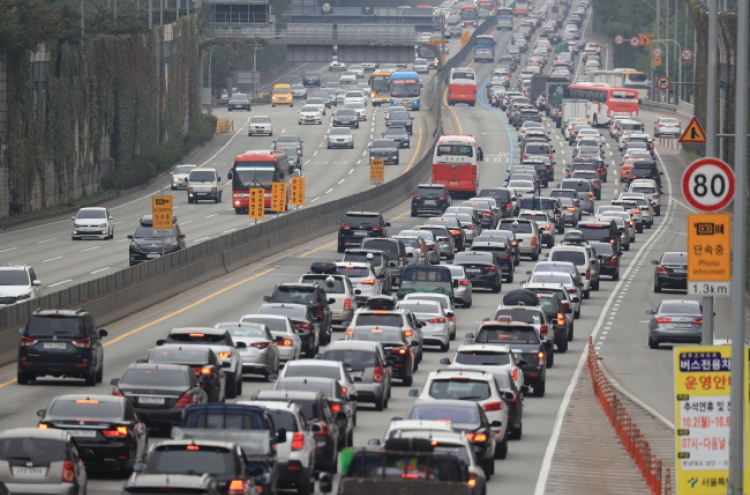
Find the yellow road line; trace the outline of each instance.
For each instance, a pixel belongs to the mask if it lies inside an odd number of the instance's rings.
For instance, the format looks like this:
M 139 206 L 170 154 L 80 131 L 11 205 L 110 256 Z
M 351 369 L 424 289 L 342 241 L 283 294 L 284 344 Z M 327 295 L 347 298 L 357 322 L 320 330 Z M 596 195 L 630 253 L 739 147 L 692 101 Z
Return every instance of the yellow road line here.
M 414 151 L 413 157 L 405 169 L 403 173 L 406 173 L 412 166 L 418 157 L 418 154 L 421 147 L 423 131 L 422 127 L 420 124 L 419 131 L 419 136 L 417 146 Z
M 400 219 L 408 214 L 412 213 L 411 212 L 411 210 L 409 210 L 399 215 L 392 219 L 391 220 L 392 222 Z
M 314 249 L 304 253 L 299 256 L 298 258 L 302 258 L 326 248 L 335 245 L 333 244 L 337 244 L 338 240 L 334 241 Z

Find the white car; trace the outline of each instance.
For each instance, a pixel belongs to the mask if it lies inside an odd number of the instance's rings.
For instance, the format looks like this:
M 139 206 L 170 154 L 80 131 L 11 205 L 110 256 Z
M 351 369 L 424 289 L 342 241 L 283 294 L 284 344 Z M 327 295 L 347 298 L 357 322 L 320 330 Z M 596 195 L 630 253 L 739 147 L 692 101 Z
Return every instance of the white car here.
M 344 98 L 344 107 L 352 103 L 360 103 L 366 106 L 367 104 L 367 99 L 358 88 L 354 90 L 350 90 L 345 93 Z
M 189 175 L 191 171 L 197 167 L 198 165 L 184 164 L 182 165 L 177 165 L 172 172 L 171 190 L 176 190 L 181 188 L 183 189 L 187 188 L 187 184 Z
M 349 71 L 353 73 L 360 79 L 364 78 L 364 69 L 362 65 L 352 65 L 348 67 L 348 71 Z
M 4 266 L 0 268 L 0 306 L 14 304 L 17 302 L 37 298 L 42 283 L 37 279 L 34 270 L 29 266 Z
M 339 274 L 348 277 L 354 290 L 354 297 L 356 305 L 363 305 L 371 297 L 377 296 L 382 294 L 382 282 L 378 277 L 370 263 L 358 262 L 336 262 L 336 266 Z
M 357 82 L 357 75 L 354 73 L 350 71 L 346 71 L 340 75 L 339 78 L 339 82 L 342 84 L 353 84 Z
M 678 119 L 672 118 L 662 117 L 654 122 L 654 129 L 653 133 L 654 137 L 669 136 L 678 137 L 682 135 L 681 124 Z
M 240 323 L 258 323 L 266 325 L 274 337 L 283 337 L 284 340 L 276 343 L 279 353 L 279 360 L 284 363 L 294 360 L 299 359 L 302 351 L 302 342 L 295 330 L 294 324 L 290 318 L 286 316 L 271 314 L 246 314 L 241 317 Z
M 342 62 L 338 62 L 338 61 L 339 60 L 335 59 L 329 64 L 329 71 L 344 71 L 348 68 L 346 64 Z
M 440 304 L 449 322 L 450 334 L 450 340 L 454 340 L 456 336 L 456 321 L 455 308 L 449 296 L 444 294 L 428 293 L 410 293 L 405 296 L 403 300 L 406 301 L 418 300 L 427 301 L 434 301 Z
M 414 60 L 413 64 L 413 68 L 414 72 L 421 73 L 428 73 L 429 71 L 429 64 L 427 60 L 419 58 Z
M 378 68 L 378 64 L 373 62 L 362 62 L 361 67 L 366 71 L 373 71 Z
M 660 217 L 660 210 L 661 206 L 660 199 L 660 194 L 658 188 L 654 180 L 649 179 L 634 179 L 629 186 L 628 192 L 644 194 L 647 198 L 649 198 L 653 206 L 655 215 Z
M 263 115 L 257 115 L 252 117 L 248 125 L 248 136 L 262 134 L 272 136 L 273 134 L 273 125 L 271 120 L 269 116 Z
M 324 117 L 326 114 L 326 102 L 323 98 L 317 97 L 311 97 L 313 98 L 308 98 L 305 102 L 304 106 L 314 106 L 318 108 L 321 112 Z
M 531 180 L 519 179 L 509 181 L 507 187 L 515 191 L 517 197 L 521 199 L 525 197 L 530 197 L 534 196 L 536 190 L 534 184 Z
M 428 345 L 438 345 L 441 352 L 447 352 L 450 346 L 451 334 L 450 322 L 440 302 L 436 301 L 432 301 L 409 299 L 411 300 L 403 300 L 398 303 L 397 307 L 401 309 L 405 309 L 412 312 L 416 319 L 423 324 L 421 329 L 423 346 Z
M 519 391 L 524 384 L 524 378 L 523 373 L 518 364 L 519 357 L 515 355 L 509 345 L 485 344 L 463 344 L 457 351 L 452 361 L 447 358 L 441 359 L 440 364 L 449 365 L 449 369 L 475 369 L 480 368 L 489 372 L 502 370 L 507 371 L 510 377 L 515 383 Z
M 364 104 L 360 103 L 349 103 L 345 105 L 345 109 L 350 109 L 354 110 L 357 114 L 359 121 L 367 121 L 367 110 Z
M 322 113 L 318 106 L 312 105 L 305 105 L 299 110 L 298 117 L 298 122 L 300 125 L 307 124 L 314 124 L 321 125 L 322 123 L 323 114 Z
M 73 221 L 72 239 L 77 240 L 87 238 L 101 239 L 105 240 L 114 238 L 114 227 L 113 218 L 109 211 L 105 208 L 97 207 L 91 207 L 87 208 L 81 208 L 75 216 L 71 217 Z

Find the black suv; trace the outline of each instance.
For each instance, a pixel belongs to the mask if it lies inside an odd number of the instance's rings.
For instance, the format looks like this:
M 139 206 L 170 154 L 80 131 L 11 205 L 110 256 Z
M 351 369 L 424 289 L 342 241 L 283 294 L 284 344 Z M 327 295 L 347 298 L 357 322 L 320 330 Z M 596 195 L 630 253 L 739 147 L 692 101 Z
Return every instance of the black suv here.
M 409 115 L 407 111 L 391 110 L 387 115 L 385 121 L 386 127 L 392 127 L 401 126 L 405 127 L 408 133 L 412 135 L 413 129 L 413 118 Z
M 298 304 L 307 306 L 314 318 L 314 323 L 319 329 L 319 341 L 320 345 L 327 345 L 330 341 L 331 337 L 332 317 L 332 312 L 329 305 L 336 301 L 328 298 L 323 288 L 316 283 L 309 284 L 305 283 L 280 283 L 275 288 L 272 296 L 264 296 L 264 301 L 268 303 L 285 303 Z
M 154 235 L 151 215 L 145 215 L 140 219 L 140 224 L 133 235 L 126 236 L 132 241 L 129 247 L 129 266 L 133 266 L 145 261 L 161 257 L 162 253 L 167 254 L 175 252 L 186 248 L 185 239 L 185 235 L 181 233 L 179 226 L 177 223 L 177 216 L 173 217 L 173 227 L 162 243 L 162 237 Z
M 353 211 L 347 213 L 343 221 L 339 222 L 338 243 L 338 252 L 343 253 L 347 246 L 361 246 L 363 240 L 367 237 L 380 237 L 384 238 L 388 237 L 386 227 L 390 226 L 379 212 Z
M 451 201 L 450 194 L 446 185 L 436 184 L 419 184 L 413 194 L 411 205 L 411 216 L 415 217 L 422 213 L 437 214 L 442 215 L 447 208 L 451 206 Z
M 302 79 L 302 83 L 307 87 L 311 86 L 315 86 L 320 87 L 321 85 L 321 81 L 320 74 L 316 72 L 312 72 L 308 71 L 303 74 Z
M 18 355 L 17 372 L 18 385 L 25 385 L 39 376 L 50 375 L 56 377 L 64 377 L 84 378 L 87 386 L 93 386 L 97 383 L 101 383 L 103 376 L 103 347 L 100 339 L 107 336 L 107 330 L 98 329 L 92 316 L 82 309 L 77 310 L 38 310 L 33 312 L 27 325 L 19 330 L 21 337 Z

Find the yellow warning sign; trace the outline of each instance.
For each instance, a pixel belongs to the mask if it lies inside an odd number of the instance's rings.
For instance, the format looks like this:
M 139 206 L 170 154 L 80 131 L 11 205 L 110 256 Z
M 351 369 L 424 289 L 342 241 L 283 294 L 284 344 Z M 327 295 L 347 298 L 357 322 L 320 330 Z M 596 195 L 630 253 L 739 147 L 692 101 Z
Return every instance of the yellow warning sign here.
M 173 209 L 172 196 L 168 196 L 152 196 L 152 228 L 156 230 L 167 229 L 173 229 Z
M 287 184 L 284 182 L 273 182 L 272 186 L 271 211 L 278 212 L 285 212 L 287 203 Z
M 680 143 L 706 143 L 706 137 L 705 132 L 697 119 L 697 117 L 693 117 L 686 129 L 683 133 L 679 140 Z
M 662 65 L 662 58 L 659 56 L 654 56 L 653 59 L 653 66 L 654 68 L 658 67 Z
M 384 160 L 380 159 L 372 158 L 370 161 L 370 180 L 373 182 L 384 182 Z
M 648 33 L 643 33 L 643 34 L 640 39 L 639 46 L 652 46 L 652 41 Z
M 461 45 L 464 46 L 466 45 L 471 37 L 471 35 L 469 31 L 464 31 L 460 38 L 461 40 Z
M 298 206 L 303 206 L 305 199 L 305 177 L 291 177 L 291 185 L 290 204 Z
M 265 197 L 265 188 L 251 188 L 249 191 L 249 195 L 248 212 L 249 218 L 256 219 L 263 219 L 265 211 L 264 205 Z
M 721 281 L 731 281 L 731 214 L 688 214 L 688 261 L 687 276 L 688 282 Z

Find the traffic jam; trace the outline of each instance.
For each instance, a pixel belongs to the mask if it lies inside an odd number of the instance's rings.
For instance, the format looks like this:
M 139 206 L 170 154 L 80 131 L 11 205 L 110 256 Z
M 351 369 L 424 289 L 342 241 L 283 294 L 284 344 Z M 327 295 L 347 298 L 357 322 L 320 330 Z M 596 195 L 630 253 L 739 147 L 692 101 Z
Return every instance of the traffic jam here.
M 470 495 L 486 495 L 492 477 L 503 477 L 503 462 L 524 440 L 524 416 L 543 410 L 557 356 L 587 337 L 574 332 L 581 315 L 601 312 L 589 298 L 618 281 L 627 268 L 623 253 L 638 249 L 663 212 L 662 174 L 653 136 L 681 132 L 678 121 L 664 118 L 650 131 L 638 111 L 639 89 L 596 86 L 593 74 L 602 67 L 602 46 L 583 40 L 583 24 L 589 13 L 588 0 L 547 0 L 536 5 L 517 0 L 515 10 L 482 0 L 478 4 L 446 1 L 439 8 L 449 19 L 447 31 L 472 29 L 492 15 L 498 30 L 475 38 L 474 62 L 496 65 L 486 85 L 479 79 L 473 62 L 449 71 L 446 102 L 449 108 L 469 107 L 472 112 L 498 112 L 517 152 L 502 184 L 486 183 L 480 171 L 496 166 L 481 148 L 491 137 L 457 133 L 441 135 L 434 148 L 431 179 L 415 188 L 408 210 L 409 228 L 398 228 L 384 212 L 351 210 L 339 222 L 334 256 L 299 267 L 299 275 L 271 286 L 238 321 L 196 320 L 193 326 L 173 328 L 107 384 L 109 393 L 50 394 L 47 406 L 25 427 L 0 432 L 0 480 L 9 492 L 84 495 L 93 479 L 118 479 L 123 494 L 180 493 L 220 495 L 264 495 L 293 490 L 299 494 L 347 492 L 347 479 L 457 482 Z M 21 331 L 17 386 L 33 386 L 37 378 L 66 376 L 93 387 L 104 382 L 106 333 L 85 310 L 39 309 Z M 390 105 L 388 132 L 371 146 L 369 156 L 398 164 L 398 151 L 409 146 L 411 113 L 419 110 L 419 75 L 399 69 L 334 62 L 330 70 L 355 75 L 358 70 L 373 72 L 366 87 L 346 90 L 327 139 L 328 147 L 348 147 L 366 104 Z M 303 142 L 281 135 L 274 150 L 257 150 L 238 156 L 228 178 L 239 192 L 258 182 L 268 188 L 298 168 Z M 654 349 L 664 343 L 701 341 L 701 305 L 678 297 L 663 301 L 650 317 L 648 346 Z M 687 252 L 663 252 L 654 261 L 653 292 L 686 291 Z M 174 189 L 201 181 L 206 189 L 189 188 L 189 201 L 222 201 L 218 172 L 180 169 Z M 299 125 L 319 124 L 339 90 L 319 90 L 299 109 Z M 358 433 L 374 413 L 391 419 L 381 434 L 369 439 Z M 392 390 L 405 389 L 411 403 L 403 416 L 390 417 Z M 269 117 L 254 115 L 248 133 L 274 134 Z M 233 192 L 230 207 L 246 215 L 250 199 Z M 494 307 L 478 321 L 465 315 L 474 304 Z M 144 249 L 131 247 L 131 265 L 151 259 Z M 511 29 L 513 41 L 506 47 L 497 46 L 494 36 Z M 273 102 L 283 106 L 286 88 L 281 88 Z M 185 246 L 177 227 L 173 246 Z M 617 171 L 609 165 L 616 147 Z M 150 231 L 149 217 L 140 226 Z

